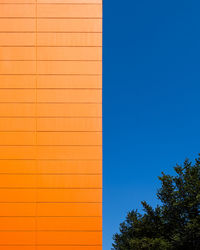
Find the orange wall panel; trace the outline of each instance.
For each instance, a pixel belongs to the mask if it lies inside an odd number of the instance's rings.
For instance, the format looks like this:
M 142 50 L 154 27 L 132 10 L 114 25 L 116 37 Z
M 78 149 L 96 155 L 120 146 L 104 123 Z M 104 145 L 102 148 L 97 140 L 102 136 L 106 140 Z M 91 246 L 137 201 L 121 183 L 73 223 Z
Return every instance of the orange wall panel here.
M 82 216 L 80 217 L 92 216 L 90 217 L 97 216 L 101 216 L 102 212 L 102 205 L 99 203 L 39 203 L 37 207 L 38 211 L 38 216 L 64 216 L 74 217 Z
M 18 102 L 16 103 L 25 102 L 34 102 L 35 100 L 35 89 L 2 89 L 0 92 L 0 101 L 1 103 L 10 102 Z
M 2 4 L 7 3 L 36 3 L 35 0 L 1 0 L 1 2 Z M 83 1 L 84 3 L 84 0 Z
M 87 159 L 97 160 L 102 159 L 102 155 L 101 146 L 39 146 L 35 147 L 34 145 L 32 146 L 16 146 L 12 145 L 14 146 L 0 146 L 0 159 L 35 159 L 36 157 L 36 149 L 37 151 L 37 159 L 41 160 L 46 159 L 54 159 L 58 160 L 69 159 L 78 159 L 76 160 L 82 159 L 86 160 Z
M 1 0 L 0 7 L 0 250 L 102 250 L 102 245 L 102 0 Z
M 34 244 L 35 240 L 35 234 L 34 232 L 30 232 L 27 231 L 23 232 L 0 232 L 0 244 L 3 245 L 19 245 L 21 244 L 30 245 Z
M 92 245 L 101 244 L 101 232 L 55 232 L 42 232 L 38 231 L 37 234 L 37 244 L 40 245 L 49 245 L 47 244 L 54 245 L 80 245 L 82 241 L 83 246 L 84 245 Z M 33 245 L 35 241 L 35 237 L 36 233 L 34 232 L 30 232 L 27 231 L 23 232 L 0 232 L 0 244 L 3 245 Z
M 0 10 L 0 17 L 19 17 L 19 18 L 26 17 L 35 17 L 35 6 L 30 4 L 2 4 Z
M 19 175 L 17 179 L 15 175 L 11 175 L 3 176 L 4 175 L 0 176 L 0 188 L 6 187 L 8 188 L 12 187 L 17 188 L 17 187 L 22 188 L 101 188 L 102 186 L 101 180 L 101 176 L 99 175 L 45 175 Z
M 102 58 L 102 49 L 99 47 L 41 47 L 39 48 L 38 49 L 38 54 L 37 56 L 38 60 L 75 60 L 80 61 L 84 60 L 89 61 L 101 60 Z M 1 60 L 1 56 L 0 58 Z
M 63 89 L 67 88 L 71 88 L 75 89 L 78 88 L 83 89 L 81 88 L 86 88 L 90 89 L 97 88 L 101 89 L 102 87 L 102 81 L 101 76 L 91 75 L 45 75 L 41 75 L 37 77 L 37 84 L 38 88 L 54 88 L 59 89 L 59 88 Z
M 97 246 L 98 245 L 90 246 L 68 246 L 64 245 L 66 246 L 56 246 L 56 250 L 100 250 L 102 249 L 101 245 Z M 0 250 L 35 250 L 35 246 L 5 246 L 1 247 L 0 245 Z M 55 250 L 55 246 L 37 246 L 37 250 Z
M 25 89 L 31 88 L 35 88 L 35 83 L 36 77 L 33 75 L 0 75 L 0 89 L 2 90 L 3 88 L 7 89 L 12 88 L 10 89 L 27 88 Z
M 46 217 L 41 217 L 37 219 L 37 223 L 40 230 L 52 230 L 53 228 L 59 230 L 65 229 L 66 230 L 75 230 L 86 231 L 84 230 L 90 231 L 94 230 L 95 231 L 100 231 L 102 226 L 102 219 L 99 217 L 83 217 L 79 218 L 75 217 L 63 217 L 59 218 L 51 217 L 52 218 Z
M 68 4 L 69 5 L 63 4 L 57 4 L 59 5 L 51 4 L 38 4 L 38 17 L 69 17 L 90 18 L 101 18 L 102 6 L 100 5 L 83 5 L 75 4 L 77 5 L 71 4 L 72 5 Z
M 31 117 L 35 116 L 36 111 L 35 110 L 35 106 L 34 104 L 26 103 L 1 103 L 0 101 L 0 117 Z
M 101 132 L 102 130 L 101 118 L 87 118 L 82 117 L 84 118 L 38 118 L 38 122 L 37 125 L 38 131 L 44 131 L 51 132 L 55 131 L 81 132 L 94 131 Z M 34 131 L 36 127 L 36 124 L 34 123 L 35 119 L 33 118 L 15 118 L 17 117 L 8 118 L 4 117 L 6 118 L 0 118 L 0 134 L 5 131 L 25 132 Z
M 10 18 L 4 18 L 0 19 L 0 31 L 3 32 L 35 32 L 36 30 L 36 23 L 34 19 L 30 19 Z
M 2 203 L 0 207 L 0 213 L 2 217 L 14 217 L 12 216 L 19 217 L 28 217 L 26 216 L 34 217 L 35 215 L 36 207 L 36 203 L 6 203 Z
M 17 60 L 36 60 L 36 58 L 35 49 L 32 47 L 0 47 L 0 61 Z
M 89 75 L 87 74 L 96 75 L 101 75 L 102 73 L 102 62 L 92 61 L 44 61 L 38 61 L 37 65 L 38 73 L 41 74 L 51 74 L 49 75 L 57 74 L 67 74 L 74 75 L 78 74 Z M 12 69 L 16 71 L 20 68 L 21 70 L 24 74 L 29 73 L 34 73 L 35 68 L 34 65 L 36 65 L 32 62 L 27 62 L 31 65 L 26 65 L 26 67 L 22 69 L 24 62 L 12 62 L 13 64 Z M 0 66 L 5 67 L 5 62 L 0 62 Z M 7 72 L 10 72 L 9 68 L 8 70 L 7 68 Z
M 17 145 L 35 145 L 35 132 L 0 132 L 0 145 L 12 145 L 10 146 Z
M 29 103 L 1 103 L 0 101 L 0 116 L 3 117 L 31 117 L 35 116 L 37 109 L 37 113 L 38 117 L 101 117 L 102 113 L 102 108 L 101 104 L 81 104 L 73 103 L 75 104 L 70 103 L 60 104 L 58 103 L 54 104 L 50 103 L 36 104 L 36 105 Z
M 18 217 L 12 217 L 14 218 L 8 217 L 1 217 L 0 220 L 0 228 L 1 232 L 3 230 L 9 231 L 13 230 L 17 231 L 22 230 L 34 230 L 36 225 L 36 221 L 35 218 L 31 217 L 22 217 L 24 218 Z
M 102 0 L 37 0 L 37 3 L 55 3 L 53 4 L 58 3 L 80 3 L 84 4 L 88 3 L 93 4 L 101 4 L 102 2 Z M 1 0 L 1 3 L 36 3 L 36 0 Z
M 37 90 L 37 98 L 38 102 L 49 103 L 47 102 L 52 102 L 52 103 L 56 102 L 61 103 L 65 102 L 74 103 L 92 103 L 96 102 L 97 103 L 101 103 L 102 98 L 101 95 L 101 90 L 91 89 L 80 90 L 68 89 L 63 90 L 63 89 L 41 89 Z M 34 102 L 36 97 L 35 89 L 2 89 L 0 92 L 0 102 Z
M 27 217 L 22 218 L 16 217 L 15 218 L 3 217 L 4 218 L 0 218 L 0 230 L 34 230 L 37 222 L 38 227 L 39 230 L 44 230 L 42 231 L 49 230 L 73 230 L 78 231 L 76 230 L 83 231 L 97 231 L 101 230 L 102 224 L 102 219 L 99 217 L 45 217 L 38 217 L 36 221 L 35 218 Z
M 29 131 L 34 131 L 36 127 L 35 122 L 34 124 L 35 119 L 33 118 L 25 118 L 27 119 L 21 118 L 15 118 L 11 117 L 13 118 L 0 118 L 0 134 L 5 131 L 14 131 L 19 132 L 24 131 L 22 132 Z
M 20 159 L 18 160 L 1 160 L 0 170 L 2 174 L 57 174 L 101 174 L 101 160 L 82 160 L 84 159 L 78 160 L 47 160 L 49 159 L 43 160 L 38 160 L 36 165 L 36 161 L 27 159 L 26 160 Z
M 10 33 L 6 32 L 8 33 L 0 33 L 0 46 L 32 46 L 36 45 L 35 40 L 35 34 L 33 33 Z
M 102 2 L 102 0 L 38 0 L 38 3 L 74 3 L 72 4 L 76 3 L 89 4 L 87 3 L 92 4 L 101 4 Z M 15 0 L 8 0 L 11 1 L 17 1 Z M 26 1 L 24 0 L 19 0 L 22 1 Z M 28 1 L 32 1 L 34 0 L 30 0 Z
M 101 189 L 91 189 L 93 188 L 87 189 L 70 189 L 72 188 L 64 189 L 54 189 L 56 188 L 41 189 L 36 192 L 34 188 L 30 189 L 20 188 L 22 189 L 16 188 L 14 189 L 8 188 L 4 190 L 0 190 L 0 202 L 50 202 L 52 203 L 63 202 L 73 203 L 71 202 L 78 203 L 82 203 L 86 202 L 91 203 L 97 203 L 102 201 L 101 193 Z
M 38 130 L 41 131 L 88 131 L 102 131 L 102 127 L 101 118 L 39 118 L 38 121 Z M 28 127 L 29 123 L 30 125 L 31 123 L 27 121 L 27 123 L 23 125 L 27 127 Z M 16 120 L 16 127 L 18 125 Z M 5 122 L 9 123 L 6 121 L 5 121 Z M 0 123 L 1 125 L 1 121 Z
M 38 132 L 37 139 L 38 145 L 75 145 L 73 146 L 80 145 L 86 146 L 93 145 L 102 145 L 102 136 L 101 132 L 61 132 L 63 133 L 57 132 Z M 32 139 L 31 134 L 28 134 L 29 138 L 26 140 L 30 143 Z M 1 139 L 1 135 L 0 133 L 0 137 Z
M 37 153 L 38 159 L 42 160 L 43 159 L 58 159 L 56 160 L 63 159 L 84 159 L 84 160 L 88 159 L 92 159 L 94 160 L 98 159 L 102 159 L 102 151 L 101 146 L 38 146 L 37 149 Z M 28 158 L 32 156 L 32 152 L 34 152 L 34 148 L 26 148 L 29 153 L 31 154 L 27 154 Z
M 35 74 L 36 72 L 36 63 L 32 61 L 0 61 L 0 74 L 6 74 Z
M 102 99 L 101 92 L 101 90 L 91 89 L 75 89 L 77 90 L 71 89 L 65 89 L 67 90 L 59 89 L 47 89 L 41 89 L 37 91 L 38 95 L 37 93 L 38 102 L 52 102 L 52 103 L 56 102 L 60 103 L 64 102 L 73 103 L 101 103 Z M 27 93 L 31 95 L 33 93 L 30 91 Z
M 53 19 L 38 19 L 37 26 L 38 32 L 89 32 L 102 32 L 102 21 L 99 19 L 78 19 L 80 18 L 74 19 L 55 19 L 51 18 Z M 30 30 L 34 28 L 34 23 L 30 22 L 25 25 L 25 23 L 24 22 L 20 22 L 16 24 L 16 28 L 18 28 L 21 30 L 25 30 L 29 29 Z M 14 22 L 10 22 L 7 28 L 11 28 L 11 24 L 14 24 Z
M 102 246 L 100 245 L 88 246 L 88 245 L 86 246 L 57 246 L 56 249 L 59 250 L 101 250 L 102 248 Z M 39 245 L 38 250 L 51 250 L 55 249 L 55 246 L 40 246 Z M 27 250 L 29 250 L 28 248 Z
M 72 46 L 91 47 L 101 47 L 102 45 L 102 34 L 100 33 L 38 33 L 37 38 L 37 42 L 38 46 Z M 26 38 L 29 43 L 31 42 L 31 39 L 28 35 Z M 9 40 L 8 40 L 8 41 L 12 42 Z
M 37 107 L 38 116 L 45 117 L 101 117 L 102 115 L 102 105 L 100 104 L 88 104 L 80 103 L 82 104 L 74 103 L 75 104 L 69 103 L 62 104 L 56 103 L 56 104 L 49 103 L 47 104 L 38 104 Z M 24 113 L 29 108 L 33 108 L 31 107 L 26 104 L 21 108 L 24 108 Z
M 82 245 L 80 244 L 87 245 L 96 245 L 101 244 L 101 232 L 97 232 L 93 231 L 94 232 L 38 232 L 37 235 L 38 244 L 51 244 L 66 245 L 64 244 L 71 245 Z M 31 236 L 30 234 L 30 239 L 27 239 L 31 241 Z

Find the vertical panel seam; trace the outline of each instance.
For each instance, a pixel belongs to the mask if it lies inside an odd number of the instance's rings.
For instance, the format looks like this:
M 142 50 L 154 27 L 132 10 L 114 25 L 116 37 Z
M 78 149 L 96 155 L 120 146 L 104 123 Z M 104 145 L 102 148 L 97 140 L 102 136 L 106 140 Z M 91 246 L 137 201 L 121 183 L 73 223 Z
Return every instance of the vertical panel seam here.
M 36 61 L 35 68 L 36 66 L 35 71 L 35 163 L 36 171 L 38 174 L 38 167 L 37 156 L 38 158 L 37 151 L 37 97 L 37 77 L 37 0 L 35 0 L 35 35 L 35 63 Z M 36 180 L 35 178 L 36 183 L 35 196 L 36 194 L 35 213 L 35 249 L 37 250 L 37 215 L 38 205 L 37 207 L 38 197 L 37 183 L 38 179 L 36 175 Z

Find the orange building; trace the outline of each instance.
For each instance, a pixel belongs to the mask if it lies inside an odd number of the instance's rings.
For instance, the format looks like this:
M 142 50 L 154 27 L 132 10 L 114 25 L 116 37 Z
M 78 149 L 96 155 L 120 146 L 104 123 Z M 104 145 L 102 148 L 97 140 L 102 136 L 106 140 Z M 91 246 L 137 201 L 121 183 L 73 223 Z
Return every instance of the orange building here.
M 102 250 L 102 245 L 102 4 L 101 0 L 0 0 L 0 250 Z

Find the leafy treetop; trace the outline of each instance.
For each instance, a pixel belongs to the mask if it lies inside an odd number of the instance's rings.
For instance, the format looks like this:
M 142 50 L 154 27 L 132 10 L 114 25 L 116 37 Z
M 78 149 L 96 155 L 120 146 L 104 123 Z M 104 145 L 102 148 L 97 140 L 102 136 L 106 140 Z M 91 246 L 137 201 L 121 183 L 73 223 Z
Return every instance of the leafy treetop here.
M 113 245 L 113 249 L 118 250 L 138 250 L 136 249 L 153 250 L 173 250 L 171 249 L 181 250 L 200 249 L 200 156 L 195 161 L 194 165 L 193 163 L 186 159 L 182 166 L 178 165 L 174 166 L 175 176 L 167 175 L 163 173 L 159 179 L 161 182 L 161 187 L 157 193 L 157 198 L 161 201 L 161 205 L 153 208 L 144 201 L 142 203 L 144 211 L 144 214 L 139 213 L 136 209 L 128 213 L 125 221 L 120 224 L 120 233 L 115 234 L 113 237 L 114 242 Z

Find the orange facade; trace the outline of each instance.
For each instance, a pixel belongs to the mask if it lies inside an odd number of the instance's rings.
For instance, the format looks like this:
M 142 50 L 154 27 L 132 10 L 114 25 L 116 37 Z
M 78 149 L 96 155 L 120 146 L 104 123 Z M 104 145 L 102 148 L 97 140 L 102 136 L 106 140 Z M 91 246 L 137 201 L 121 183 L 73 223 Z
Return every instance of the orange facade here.
M 0 0 L 0 250 L 102 250 L 102 245 L 102 0 Z

